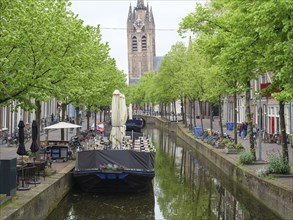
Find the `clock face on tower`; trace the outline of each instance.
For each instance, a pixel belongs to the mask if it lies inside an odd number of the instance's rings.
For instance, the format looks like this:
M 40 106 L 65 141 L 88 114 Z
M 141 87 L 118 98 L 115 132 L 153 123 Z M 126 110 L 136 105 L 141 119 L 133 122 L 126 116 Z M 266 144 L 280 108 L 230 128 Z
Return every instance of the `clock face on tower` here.
M 136 29 L 142 29 L 142 28 L 144 25 L 141 19 L 137 19 L 134 23 L 135 24 L 133 24 Z

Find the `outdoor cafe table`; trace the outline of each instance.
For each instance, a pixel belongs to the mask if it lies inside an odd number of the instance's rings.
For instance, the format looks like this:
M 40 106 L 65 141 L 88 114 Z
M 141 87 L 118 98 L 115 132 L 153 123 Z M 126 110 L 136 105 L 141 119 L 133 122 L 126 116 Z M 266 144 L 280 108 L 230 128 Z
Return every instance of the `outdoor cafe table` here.
M 40 183 L 39 177 L 40 177 L 42 172 L 44 173 L 45 168 L 47 163 L 45 162 L 47 161 L 20 161 L 19 165 L 18 163 L 17 166 L 17 174 L 18 190 L 28 190 L 30 189 L 29 184 L 35 184 L 35 185 Z M 20 182 L 21 179 L 21 184 Z

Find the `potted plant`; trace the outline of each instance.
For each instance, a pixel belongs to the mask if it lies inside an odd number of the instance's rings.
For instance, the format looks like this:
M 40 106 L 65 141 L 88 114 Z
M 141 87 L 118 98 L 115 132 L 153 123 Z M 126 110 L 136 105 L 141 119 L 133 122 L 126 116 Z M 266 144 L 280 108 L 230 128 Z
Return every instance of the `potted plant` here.
M 225 147 L 225 153 L 228 154 L 236 154 L 244 150 L 244 148 L 242 144 L 241 143 L 237 143 L 236 146 L 234 142 L 232 142 L 228 143 Z
M 25 153 L 26 154 L 22 156 L 23 161 L 29 162 L 33 160 L 32 157 L 33 159 L 32 155 L 33 157 L 33 152 L 32 154 L 31 150 L 26 150 Z
M 235 147 L 237 147 L 235 148 L 241 151 L 245 149 L 244 148 L 242 144 L 238 142 Z
M 220 149 L 224 149 L 227 143 L 228 144 L 230 141 L 226 138 L 222 138 L 218 141 L 217 142 L 215 146 L 216 148 Z
M 285 158 L 284 158 L 280 155 L 270 155 L 268 163 L 268 167 L 269 173 L 276 174 L 289 174 L 291 173 L 291 169 L 289 161 Z

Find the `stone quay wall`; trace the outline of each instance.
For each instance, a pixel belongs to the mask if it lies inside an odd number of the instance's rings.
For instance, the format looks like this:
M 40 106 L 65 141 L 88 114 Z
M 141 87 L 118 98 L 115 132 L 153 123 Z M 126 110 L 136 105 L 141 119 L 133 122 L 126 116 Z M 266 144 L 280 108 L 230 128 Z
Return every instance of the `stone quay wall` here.
M 17 198 L 12 198 L 11 203 L 2 209 L 0 217 L 4 220 L 28 219 L 46 219 L 51 212 L 56 208 L 59 203 L 67 194 L 70 191 L 72 183 L 72 175 L 71 173 L 74 168 L 75 163 L 72 161 L 64 168 L 51 176 L 47 177 L 43 182 L 36 187 L 29 191 L 19 192 L 16 194 Z

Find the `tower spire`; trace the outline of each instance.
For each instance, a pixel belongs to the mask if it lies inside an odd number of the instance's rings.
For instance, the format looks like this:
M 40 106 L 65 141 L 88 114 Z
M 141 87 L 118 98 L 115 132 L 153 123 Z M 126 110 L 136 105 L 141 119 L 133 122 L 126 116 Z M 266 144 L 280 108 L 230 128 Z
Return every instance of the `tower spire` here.
M 137 0 L 137 7 L 135 8 L 140 9 L 144 9 L 145 8 L 144 4 L 144 0 Z
M 132 16 L 132 10 L 131 3 L 129 7 L 128 20 L 131 20 Z
M 137 6 L 144 6 L 144 0 L 137 0 Z
M 149 22 L 149 6 L 147 3 L 147 6 L 145 16 L 145 22 Z
M 155 24 L 152 10 L 152 6 L 150 9 L 150 23 L 151 21 L 154 25 Z

